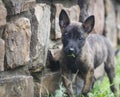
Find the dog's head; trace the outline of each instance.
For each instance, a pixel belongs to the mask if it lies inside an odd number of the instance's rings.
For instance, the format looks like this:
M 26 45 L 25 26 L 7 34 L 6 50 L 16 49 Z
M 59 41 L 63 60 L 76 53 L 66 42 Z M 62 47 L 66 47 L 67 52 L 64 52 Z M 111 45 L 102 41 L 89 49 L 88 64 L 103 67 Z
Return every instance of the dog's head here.
M 77 22 L 70 22 L 70 20 L 66 12 L 64 11 L 66 10 L 62 10 L 59 17 L 59 24 L 61 29 L 62 35 L 63 50 L 66 56 L 69 57 L 75 57 L 73 58 L 77 57 L 77 56 L 81 51 L 81 50 L 85 43 L 87 37 L 92 30 L 94 26 L 94 21 L 95 23 L 94 17 L 93 15 L 87 18 L 83 23 Z

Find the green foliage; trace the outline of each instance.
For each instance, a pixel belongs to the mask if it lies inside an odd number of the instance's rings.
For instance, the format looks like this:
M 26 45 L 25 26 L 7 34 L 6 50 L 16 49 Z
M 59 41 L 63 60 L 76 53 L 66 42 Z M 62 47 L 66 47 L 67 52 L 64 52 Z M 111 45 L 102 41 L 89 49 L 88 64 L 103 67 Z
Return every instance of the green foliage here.
M 96 82 L 94 88 L 90 94 L 89 92 L 89 97 L 114 97 L 113 93 L 111 92 L 109 86 L 110 86 L 109 81 L 107 77 L 106 77 L 101 81 Z
M 67 97 L 66 92 L 65 94 L 66 90 L 65 88 L 62 84 L 62 82 L 59 86 L 59 90 L 57 90 L 55 91 L 55 95 L 51 97 Z

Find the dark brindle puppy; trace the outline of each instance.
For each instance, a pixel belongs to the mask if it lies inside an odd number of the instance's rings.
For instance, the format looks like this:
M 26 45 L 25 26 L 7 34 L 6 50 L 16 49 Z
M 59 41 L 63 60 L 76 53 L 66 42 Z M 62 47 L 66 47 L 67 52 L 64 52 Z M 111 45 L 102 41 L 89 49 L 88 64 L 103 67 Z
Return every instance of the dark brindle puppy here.
M 63 47 L 61 55 L 61 59 L 62 71 L 68 70 L 72 72 L 72 73 L 76 73 L 78 70 L 78 75 L 79 75 L 83 78 L 84 82 L 84 85 L 82 91 L 83 94 L 87 94 L 89 92 L 94 81 L 94 69 L 100 65 L 104 63 L 105 65 L 105 67 L 104 67 L 109 79 L 111 85 L 110 87 L 113 93 L 116 95 L 117 91 L 114 84 L 113 83 L 115 76 L 115 70 L 114 57 L 114 53 L 110 43 L 104 36 L 96 34 L 90 34 L 94 26 L 95 21 L 93 16 L 88 17 L 84 22 L 85 23 L 75 22 L 70 22 L 69 18 L 67 14 L 64 10 L 62 10 L 59 17 L 59 24 L 61 29 L 62 35 L 62 39 Z

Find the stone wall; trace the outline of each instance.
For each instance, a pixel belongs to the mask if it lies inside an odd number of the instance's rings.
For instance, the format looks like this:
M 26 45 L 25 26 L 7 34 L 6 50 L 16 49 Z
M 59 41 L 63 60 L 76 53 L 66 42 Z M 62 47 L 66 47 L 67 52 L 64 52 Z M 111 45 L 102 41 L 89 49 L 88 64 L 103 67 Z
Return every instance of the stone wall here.
M 58 25 L 59 19 L 59 14 L 61 9 L 65 9 L 69 16 L 71 21 L 79 21 L 83 22 L 89 15 L 94 14 L 96 20 L 94 29 L 93 33 L 103 34 L 107 36 L 112 42 L 115 48 L 117 44 L 117 39 L 120 44 L 120 5 L 119 0 L 63 0 L 0 0 L 0 97 L 40 97 L 46 95 L 48 92 L 53 94 L 55 90 L 58 89 L 60 79 L 60 75 L 58 71 L 54 70 L 53 66 L 57 68 L 57 66 L 52 65 L 54 64 L 49 65 L 49 61 L 46 54 L 50 53 L 53 58 L 58 62 L 61 48 L 62 47 L 60 39 L 61 35 L 59 24 Z M 51 69 L 47 67 L 53 67 Z

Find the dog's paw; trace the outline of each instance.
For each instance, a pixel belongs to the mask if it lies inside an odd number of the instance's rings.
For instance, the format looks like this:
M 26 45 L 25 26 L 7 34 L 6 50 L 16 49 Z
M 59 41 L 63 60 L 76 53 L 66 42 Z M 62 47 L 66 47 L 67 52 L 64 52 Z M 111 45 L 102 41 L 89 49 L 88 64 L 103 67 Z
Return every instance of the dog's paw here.
M 90 90 L 88 89 L 84 89 L 83 87 L 82 94 L 86 95 Z

